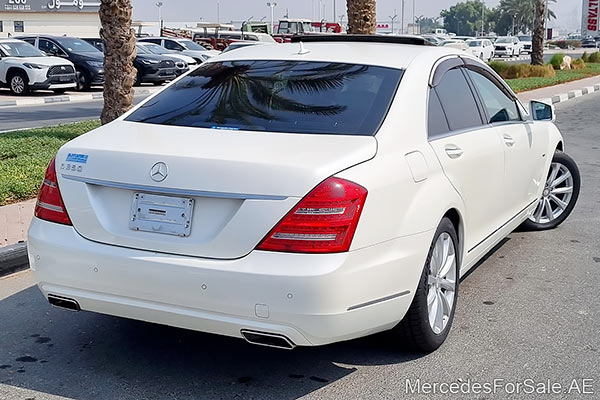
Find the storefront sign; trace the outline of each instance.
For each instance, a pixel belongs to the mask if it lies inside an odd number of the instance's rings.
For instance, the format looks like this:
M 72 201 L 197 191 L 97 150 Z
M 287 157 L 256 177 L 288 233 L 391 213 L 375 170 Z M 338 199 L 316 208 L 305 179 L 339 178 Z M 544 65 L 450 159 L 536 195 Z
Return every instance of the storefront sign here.
M 100 4 L 100 1 L 80 0 L 0 0 L 0 12 L 6 11 L 19 12 L 98 12 Z
M 583 0 L 583 11 L 582 36 L 598 36 L 599 32 L 599 22 L 600 0 Z

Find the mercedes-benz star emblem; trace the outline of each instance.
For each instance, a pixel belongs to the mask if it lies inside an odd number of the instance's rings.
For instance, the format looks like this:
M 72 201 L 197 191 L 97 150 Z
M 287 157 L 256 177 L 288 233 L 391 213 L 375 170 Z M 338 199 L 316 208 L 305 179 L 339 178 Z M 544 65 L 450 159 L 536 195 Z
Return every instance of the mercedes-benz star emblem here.
M 156 162 L 152 167 L 150 171 L 150 175 L 151 179 L 157 182 L 161 182 L 161 181 L 165 180 L 168 175 L 168 169 L 167 165 L 163 162 Z

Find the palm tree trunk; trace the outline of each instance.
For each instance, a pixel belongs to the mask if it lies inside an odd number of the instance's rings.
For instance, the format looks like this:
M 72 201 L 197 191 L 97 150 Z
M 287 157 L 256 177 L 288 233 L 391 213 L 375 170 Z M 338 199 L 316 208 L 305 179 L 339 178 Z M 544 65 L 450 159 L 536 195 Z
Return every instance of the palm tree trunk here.
M 105 77 L 104 90 L 104 106 L 101 116 L 101 122 L 105 124 L 117 118 L 132 107 L 134 93 L 133 86 L 137 72 L 133 65 L 133 61 L 136 55 L 136 40 L 134 31 L 131 27 L 132 17 L 132 7 L 131 0 L 101 0 L 99 13 L 101 24 L 100 34 L 104 44 L 104 73 Z
M 348 29 L 348 33 L 353 34 L 376 34 L 376 0 L 347 0 Z
M 531 65 L 543 65 L 544 62 L 543 57 L 543 49 L 545 29 L 546 5 L 546 0 L 536 0 L 535 19 L 534 26 L 534 30 L 532 40 L 532 48 Z

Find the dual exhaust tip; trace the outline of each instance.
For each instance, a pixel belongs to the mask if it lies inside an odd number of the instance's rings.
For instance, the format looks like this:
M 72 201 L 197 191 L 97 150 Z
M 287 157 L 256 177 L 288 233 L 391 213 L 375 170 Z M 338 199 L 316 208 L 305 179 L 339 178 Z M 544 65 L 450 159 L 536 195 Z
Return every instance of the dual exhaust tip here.
M 74 311 L 80 311 L 81 309 L 77 301 L 66 297 L 59 296 L 51 294 L 48 294 L 48 300 L 50 304 L 57 307 Z
M 296 346 L 290 339 L 283 335 L 273 333 L 269 333 L 247 330 L 242 330 L 240 332 L 246 341 L 252 344 L 265 346 L 277 348 L 282 349 L 291 350 L 295 348 Z
M 290 339 L 283 335 L 278 334 L 247 330 L 243 329 L 240 332 L 246 341 L 253 344 L 289 350 L 293 350 L 296 346 Z M 81 309 L 79 304 L 76 300 L 66 297 L 48 294 L 48 300 L 50 304 L 57 307 L 74 311 L 80 311 Z

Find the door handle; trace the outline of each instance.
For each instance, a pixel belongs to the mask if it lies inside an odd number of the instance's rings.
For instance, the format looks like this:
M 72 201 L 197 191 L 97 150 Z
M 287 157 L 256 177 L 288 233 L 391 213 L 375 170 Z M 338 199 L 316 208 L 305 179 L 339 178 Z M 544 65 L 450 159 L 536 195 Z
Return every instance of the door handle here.
M 505 143 L 508 147 L 511 147 L 516 143 L 514 139 L 509 135 L 508 134 L 504 134 L 503 137 L 503 139 Z
M 450 144 L 445 146 L 445 151 L 449 158 L 454 159 L 456 159 L 463 155 L 463 150 L 457 146 L 452 144 Z

